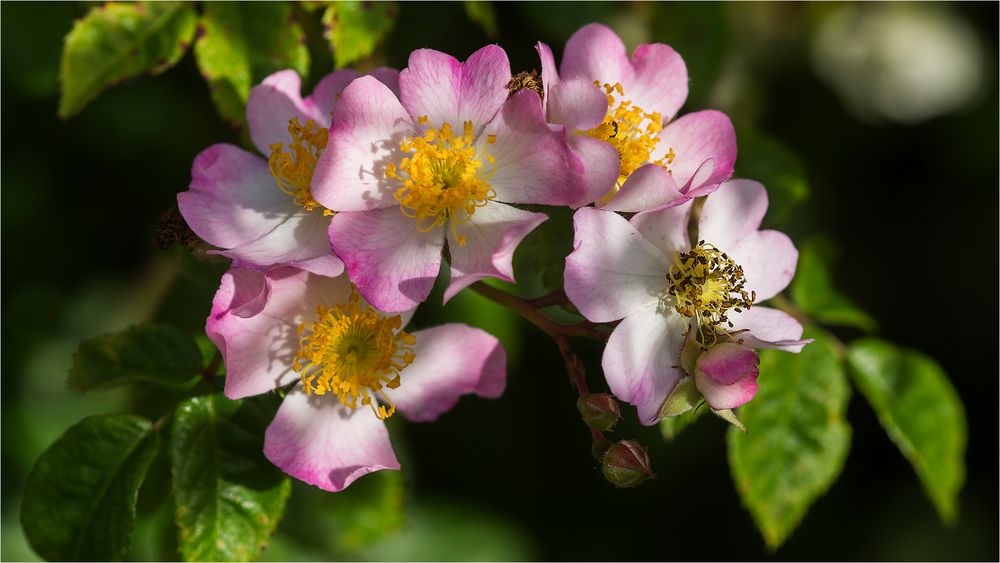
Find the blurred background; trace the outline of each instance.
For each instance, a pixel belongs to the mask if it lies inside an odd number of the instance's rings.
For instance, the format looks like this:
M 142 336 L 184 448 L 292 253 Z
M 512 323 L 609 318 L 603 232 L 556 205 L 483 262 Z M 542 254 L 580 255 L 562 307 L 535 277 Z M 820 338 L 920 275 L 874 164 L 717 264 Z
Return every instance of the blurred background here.
M 600 476 L 558 352 L 544 335 L 508 312 L 465 293 L 442 310 L 425 306 L 418 323 L 458 318 L 490 329 L 503 339 L 510 356 L 509 389 L 500 401 L 467 399 L 433 425 L 407 424 L 396 416 L 391 426 L 404 465 L 397 510 L 407 518 L 389 526 L 372 515 L 371 528 L 400 526 L 394 534 L 343 533 L 340 509 L 354 497 L 321 494 L 297 482 L 285 517 L 265 559 L 653 559 L 992 560 L 998 559 L 998 335 L 995 315 L 998 263 L 998 4 L 822 3 L 657 4 L 593 3 L 496 3 L 497 39 L 492 39 L 466 16 L 461 3 L 406 3 L 381 55 L 387 64 L 402 68 L 411 49 L 440 48 L 461 59 L 491 40 L 507 49 L 514 71 L 538 68 L 533 42 L 543 40 L 560 55 L 565 39 L 582 24 L 598 20 L 616 29 L 630 47 L 653 41 L 669 43 L 686 59 L 692 91 L 682 112 L 712 107 L 728 112 L 737 124 L 742 155 L 745 142 L 774 145 L 795 177 L 788 196 L 796 207 L 779 222 L 798 243 L 816 234 L 828 234 L 841 250 L 836 283 L 879 321 L 879 336 L 926 352 L 943 365 L 963 399 L 969 424 L 968 473 L 957 526 L 942 526 L 908 463 L 891 443 L 863 398 L 855 393 L 848 411 L 854 438 L 843 473 L 781 549 L 768 553 L 729 477 L 723 421 L 707 416 L 668 444 L 654 428 L 640 427 L 630 409 L 617 433 L 647 443 L 658 479 L 633 490 L 615 490 Z M 64 386 L 72 352 L 80 340 L 150 319 L 176 323 L 193 332 L 201 331 L 222 265 L 197 263 L 179 246 L 163 251 L 151 243 L 161 215 L 188 185 L 193 156 L 213 142 L 239 142 L 240 134 L 219 119 L 191 54 L 163 75 L 137 79 L 109 90 L 67 122 L 56 118 L 61 38 L 94 3 L 3 3 L 2 9 L 2 306 L 2 559 L 37 559 L 19 529 L 18 512 L 25 479 L 38 454 L 85 414 L 147 408 L 150 389 L 79 395 Z M 169 503 L 153 502 L 166 493 L 167 475 L 152 473 L 142 493 L 134 559 L 176 559 Z M 333 67 L 328 50 L 318 43 L 305 91 Z M 598 346 L 581 345 L 593 388 L 601 389 Z M 307 29 L 310 42 L 321 42 L 321 29 Z M 353 488 L 361 490 L 379 477 L 366 477 Z M 738 160 L 738 171 L 755 166 Z

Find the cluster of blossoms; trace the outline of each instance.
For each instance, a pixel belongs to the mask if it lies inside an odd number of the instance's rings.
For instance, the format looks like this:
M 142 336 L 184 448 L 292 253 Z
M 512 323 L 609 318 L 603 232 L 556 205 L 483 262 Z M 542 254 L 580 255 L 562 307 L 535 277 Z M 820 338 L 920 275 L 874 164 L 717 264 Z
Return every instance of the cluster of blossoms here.
M 444 260 L 451 272 L 444 300 L 485 277 L 514 282 L 512 258 L 519 243 L 548 216 L 518 208 L 519 203 L 576 208 L 574 251 L 566 258 L 565 294 L 590 322 L 612 326 L 601 364 L 613 395 L 635 406 L 644 425 L 685 411 L 694 396 L 722 414 L 752 399 L 756 391 L 759 347 L 800 351 L 802 326 L 783 312 L 755 305 L 782 291 L 794 275 L 797 253 L 787 235 L 758 229 L 767 207 L 766 190 L 755 181 L 730 179 L 736 156 L 735 133 L 726 115 L 706 110 L 676 117 L 687 96 L 687 72 L 682 58 L 665 44 L 640 45 L 630 59 L 622 42 L 609 28 L 592 23 L 571 36 L 558 67 L 549 46 L 537 44 L 542 74 L 513 77 L 505 51 L 490 44 L 463 61 L 430 49 L 413 51 L 403 71 L 381 68 L 363 76 L 346 69 L 323 78 L 308 98 L 301 97 L 299 76 L 292 71 L 276 72 L 253 89 L 246 109 L 251 137 L 262 157 L 230 145 L 213 145 L 195 158 L 190 189 L 177 197 L 190 229 L 232 261 L 213 302 L 206 330 L 226 361 L 225 395 L 235 400 L 283 387 L 288 393 L 265 435 L 264 455 L 288 474 L 326 490 L 339 491 L 367 472 L 399 468 L 384 422 L 397 411 L 414 422 L 434 420 L 468 393 L 497 398 L 505 387 L 506 357 L 497 339 L 480 330 L 457 323 L 409 332 L 405 330 L 416 306 L 427 299 Z

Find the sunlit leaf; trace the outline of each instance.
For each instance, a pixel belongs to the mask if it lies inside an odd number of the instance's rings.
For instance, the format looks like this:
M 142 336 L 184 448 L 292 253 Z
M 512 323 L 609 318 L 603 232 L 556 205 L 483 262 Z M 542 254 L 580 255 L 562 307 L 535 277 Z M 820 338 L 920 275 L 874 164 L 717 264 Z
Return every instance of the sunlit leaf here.
M 492 38 L 498 36 L 497 16 L 492 2 L 485 0 L 465 0 L 464 5 L 465 11 L 468 17 L 482 28 L 486 35 Z
M 180 553 L 186 561 L 240 561 L 256 559 L 280 520 L 290 491 L 290 481 L 263 456 L 263 433 L 275 409 L 267 405 L 268 399 L 232 401 L 220 395 L 194 397 L 178 405 L 170 439 L 170 457 L 173 474 Z
M 967 440 L 966 422 L 962 402 L 947 376 L 936 362 L 918 352 L 900 349 L 889 343 L 874 339 L 865 339 L 849 345 L 848 357 L 857 386 L 874 409 L 886 431 L 913 466 L 944 522 L 954 523 L 958 515 L 958 495 L 965 478 L 964 456 Z
M 867 332 L 874 331 L 877 327 L 876 321 L 850 299 L 838 291 L 833 285 L 831 270 L 833 263 L 833 253 L 832 242 L 824 238 L 814 237 L 799 247 L 799 257 L 795 277 L 790 288 L 791 296 L 801 310 L 816 320 L 828 325 L 851 326 Z
M 82 19 L 77 21 L 65 40 L 60 71 L 62 90 L 58 114 L 65 119 L 79 112 L 103 90 L 126 79 L 144 73 L 157 74 L 173 66 L 182 56 L 190 44 L 196 28 L 196 16 L 192 4 L 177 2 L 148 2 L 126 3 L 110 2 L 102 6 L 94 8 Z
M 126 414 L 93 416 L 83 419 L 71 428 L 39 457 L 28 479 L 21 509 L 21 523 L 29 542 L 38 554 L 49 560 L 123 560 L 127 554 L 135 524 L 136 505 L 139 488 L 159 446 L 159 439 L 150 422 L 140 417 Z
M 776 139 L 752 127 L 737 124 L 736 129 L 739 151 L 734 177 L 752 179 L 760 182 L 768 189 L 769 205 L 765 225 L 770 226 L 781 226 L 798 207 L 808 199 L 810 188 L 802 161 L 791 149 Z
M 817 330 L 808 330 L 805 336 L 817 339 L 797 355 L 768 349 L 761 352 L 759 392 L 751 402 L 740 408 L 739 415 L 747 429 L 746 433 L 730 427 L 727 437 L 731 471 L 744 505 L 748 508 L 768 547 L 774 549 L 781 545 L 805 515 L 810 505 L 830 487 L 840 473 L 849 449 L 851 430 L 845 418 L 850 392 L 845 370 L 829 337 Z
M 324 12 L 323 21 L 327 37 L 331 47 L 336 67 L 340 68 L 356 62 L 372 54 L 379 43 L 383 41 L 393 27 L 398 13 L 398 6 L 393 2 L 367 2 L 356 0 L 332 1 Z
M 202 358 L 200 350 L 191 335 L 172 325 L 143 324 L 115 333 L 94 338 L 81 342 L 73 358 L 73 366 L 66 381 L 70 387 L 80 391 L 110 388 L 138 381 L 147 381 L 173 387 L 182 386 L 198 375 L 202 368 Z
M 199 26 L 199 36 L 193 49 L 200 70 L 210 85 L 213 100 L 224 119 L 235 124 L 244 124 L 245 104 L 252 86 L 275 71 L 290 68 L 305 76 L 309 67 L 309 54 L 304 42 L 304 31 L 295 20 L 288 4 L 283 2 L 206 2 Z

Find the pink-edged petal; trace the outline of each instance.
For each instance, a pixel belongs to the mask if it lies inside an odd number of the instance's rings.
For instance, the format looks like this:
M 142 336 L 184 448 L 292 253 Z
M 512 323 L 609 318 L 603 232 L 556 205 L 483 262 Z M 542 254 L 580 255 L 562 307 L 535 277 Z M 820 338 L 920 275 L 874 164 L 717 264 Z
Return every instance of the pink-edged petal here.
M 401 372 L 399 388 L 384 390 L 403 416 L 414 422 L 432 421 L 455 406 L 461 395 L 472 393 L 488 398 L 497 398 L 503 393 L 506 380 L 506 355 L 503 348 L 495 337 L 482 330 L 461 324 L 451 323 L 415 332 L 414 361 Z
M 414 134 L 413 122 L 389 87 L 373 77 L 363 76 L 353 81 L 344 90 L 334 109 L 328 144 L 315 167 L 311 188 L 313 197 L 324 206 L 335 211 L 359 211 L 398 205 L 394 197 L 394 184 L 385 178 L 386 165 L 401 161 L 400 144 L 403 138 Z
M 282 70 L 269 75 L 258 85 L 251 89 L 247 103 L 247 117 L 250 135 L 257 149 L 264 155 L 270 155 L 270 144 L 289 142 L 288 123 L 293 118 L 298 118 L 303 125 L 311 119 L 324 126 L 328 121 L 328 113 L 321 112 L 310 100 L 303 100 L 301 93 L 301 79 L 295 70 Z
M 631 61 L 633 73 L 630 79 L 623 83 L 626 98 L 632 101 L 634 105 L 641 107 L 648 112 L 659 112 L 665 120 L 672 118 L 684 103 L 688 94 L 688 76 L 686 66 L 680 55 L 666 44 L 640 44 L 633 53 Z
M 712 109 L 687 114 L 668 124 L 660 134 L 660 140 L 651 159 L 659 159 L 672 148 L 676 157 L 668 166 L 677 185 L 683 193 L 696 197 L 709 194 L 732 175 L 737 153 L 736 136 L 731 120 L 723 113 Z
M 348 85 L 361 75 L 354 69 L 343 69 L 332 72 L 319 81 L 308 98 L 316 108 L 317 113 L 325 118 L 323 126 L 328 128 L 330 121 L 330 115 L 339 96 Z
M 757 302 L 764 301 L 776 295 L 788 286 L 794 276 L 797 264 L 798 252 L 790 238 L 784 233 L 774 230 L 763 230 L 748 235 L 734 246 L 720 247 L 738 264 L 743 268 L 747 289 L 756 292 Z
M 577 201 L 570 206 L 577 207 L 593 202 L 609 192 L 613 187 L 619 176 L 619 156 L 617 150 L 608 143 L 595 138 L 583 135 L 569 134 L 568 139 L 570 146 L 579 160 L 583 170 L 582 179 L 584 190 Z
M 692 205 L 688 202 L 680 205 L 670 205 L 657 209 L 637 214 L 629 221 L 642 235 L 645 239 L 657 247 L 671 261 L 675 252 L 685 252 L 691 249 L 688 232 L 688 224 Z
M 742 267 L 747 281 L 747 288 L 756 292 L 758 301 L 769 299 L 785 288 L 794 276 L 798 253 L 790 238 L 783 233 L 771 230 L 757 231 L 766 212 L 768 203 L 766 190 L 760 183 L 749 180 L 732 180 L 722 184 L 719 190 L 707 197 L 699 221 L 699 237 L 721 249 Z
M 612 199 L 601 208 L 609 210 L 624 212 L 640 212 L 660 208 L 668 204 L 680 205 L 688 200 L 677 188 L 670 173 L 659 166 L 654 164 L 646 164 L 633 172 Z
M 547 108 L 549 96 L 549 90 L 554 86 L 559 83 L 560 79 L 557 66 L 551 49 L 546 43 L 538 42 L 535 47 L 540 59 L 541 73 L 543 92 L 543 108 Z
M 722 248 L 733 246 L 748 235 L 757 231 L 765 215 L 768 205 L 767 191 L 758 181 L 738 179 L 724 182 L 718 190 L 706 198 L 699 220 L 698 227 L 699 237 Z
M 330 122 L 330 116 L 335 105 L 343 91 L 350 83 L 361 75 L 353 69 L 342 69 L 329 74 L 318 83 L 308 99 L 315 105 L 317 111 L 324 119 L 321 125 L 328 128 Z M 379 67 L 366 74 L 372 76 L 389 87 L 392 92 L 398 96 L 398 80 L 399 70 L 387 67 Z
M 567 42 L 560 71 L 562 80 L 577 78 L 609 84 L 621 83 L 624 89 L 624 98 L 648 112 L 660 112 L 664 119 L 672 118 L 685 101 L 688 91 L 688 79 L 686 67 L 681 57 L 669 46 L 661 44 L 647 44 L 638 46 L 629 61 L 624 43 L 611 29 L 601 24 L 589 24 L 577 31 Z
M 560 75 L 563 80 L 574 78 L 613 84 L 631 76 L 632 68 L 623 42 L 611 29 L 602 24 L 592 23 L 582 27 L 573 34 L 566 44 L 560 69 Z
M 547 114 L 548 120 L 552 123 L 564 125 L 569 130 L 587 130 L 595 127 L 602 122 L 608 110 L 606 94 L 591 81 L 576 78 L 559 82 L 548 89 Z
M 512 260 L 517 247 L 527 234 L 548 218 L 545 214 L 524 211 L 498 202 L 490 202 L 477 210 L 467 223 L 455 227 L 460 235 L 464 235 L 464 244 L 459 244 L 452 231 L 448 231 L 449 250 L 451 255 L 451 281 L 443 296 L 446 302 L 461 290 L 478 280 L 488 277 L 493 277 L 514 282 Z
M 336 492 L 344 489 L 361 476 L 383 469 L 399 469 L 400 465 L 393 450 L 385 424 L 367 407 L 360 407 L 352 411 L 330 396 L 309 396 L 298 385 L 285 399 L 265 433 L 264 442 L 264 455 L 275 465 L 290 476 L 330 492 Z
M 477 150 L 489 152 L 495 159 L 495 169 L 488 181 L 497 194 L 497 202 L 556 205 L 569 205 L 579 201 L 582 192 L 581 179 L 583 171 L 578 157 L 573 154 L 566 141 L 565 131 L 550 127 L 543 116 L 537 93 L 530 90 L 521 90 L 510 97 L 477 141 Z M 488 135 L 495 135 L 495 143 L 487 145 Z
M 189 190 L 178 194 L 179 209 L 190 227 L 202 239 L 217 247 L 228 248 L 256 240 L 273 230 L 302 208 L 293 203 L 290 197 L 279 189 L 264 159 L 231 145 L 215 144 L 204 150 L 195 158 L 192 168 L 192 179 Z
M 680 367 L 680 352 L 688 322 L 672 309 L 662 310 L 661 306 L 654 304 L 628 315 L 612 332 L 603 354 L 602 365 L 609 387 L 616 397 L 637 407 L 640 422 L 645 425 L 652 425 L 658 420 L 660 411 L 667 397 L 684 374 Z
M 423 232 L 417 231 L 415 220 L 403 215 L 398 207 L 358 212 L 339 213 L 332 219 L 329 232 L 331 244 L 335 252 L 344 262 L 351 279 L 362 296 L 378 309 L 387 312 L 397 312 L 411 309 L 426 299 L 438 274 L 444 237 L 440 229 Z
M 330 217 L 318 212 L 306 212 L 300 208 L 299 212 L 290 216 L 268 233 L 253 241 L 232 248 L 219 253 L 233 259 L 236 266 L 263 269 L 276 265 L 291 265 L 320 275 L 339 276 L 344 270 L 343 262 L 334 255 L 330 245 L 327 231 L 330 223 Z
M 478 132 L 491 119 L 507 98 L 508 94 L 507 85 L 511 78 L 509 61 L 503 49 L 496 45 L 487 45 L 474 53 L 463 63 L 451 56 L 431 49 L 417 49 L 410 54 L 408 65 L 399 75 L 400 100 L 411 116 L 418 117 L 427 116 L 431 126 L 438 127 L 448 122 L 459 131 L 465 121 L 471 121 Z
M 794 353 L 800 352 L 803 346 L 810 343 L 813 339 L 801 339 L 803 328 L 801 324 L 788 314 L 776 309 L 760 306 L 754 306 L 740 313 L 730 312 L 728 316 L 733 325 L 730 331 L 747 331 L 736 334 L 735 338 L 746 346 L 753 348 L 772 348 Z
M 594 322 L 607 322 L 619 319 L 659 302 L 666 287 L 666 276 L 669 269 L 668 258 L 647 240 L 623 218 L 616 213 L 584 207 L 574 214 L 574 251 L 566 258 L 565 279 L 565 291 L 570 300 L 586 318 Z
M 222 353 L 226 368 L 225 395 L 233 400 L 262 393 L 294 381 L 297 376 L 291 369 L 292 360 L 299 345 L 296 326 L 314 314 L 316 305 L 346 302 L 350 292 L 350 284 L 345 275 L 334 278 L 318 276 L 293 268 L 277 268 L 256 276 L 234 269 L 225 275 L 213 304 L 213 310 L 206 324 L 206 332 Z
M 758 354 L 749 348 L 734 343 L 724 343 L 712 347 L 700 356 L 696 363 L 695 384 L 711 408 L 719 410 L 736 408 L 750 401 L 756 395 L 759 360 Z

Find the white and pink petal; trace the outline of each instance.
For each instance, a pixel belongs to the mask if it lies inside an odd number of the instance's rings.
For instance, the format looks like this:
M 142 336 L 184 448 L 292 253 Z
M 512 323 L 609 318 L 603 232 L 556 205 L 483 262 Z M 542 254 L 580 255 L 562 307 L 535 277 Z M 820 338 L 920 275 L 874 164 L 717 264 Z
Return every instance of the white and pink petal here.
M 413 121 L 389 87 L 373 77 L 363 75 L 345 88 L 333 112 L 328 144 L 315 167 L 311 188 L 313 197 L 324 206 L 335 211 L 360 211 L 398 205 L 394 197 L 395 183 L 386 178 L 385 173 L 388 163 L 398 164 L 402 158 L 400 147 L 402 140 L 415 134 Z
M 671 309 L 653 304 L 626 317 L 612 332 L 603 354 L 602 365 L 609 387 L 616 397 L 637 407 L 640 422 L 645 425 L 655 424 L 665 401 L 684 374 L 680 367 L 680 354 L 688 321 Z
M 455 230 L 449 230 L 447 236 L 451 258 L 451 281 L 443 296 L 446 302 L 467 286 L 483 278 L 492 277 L 510 282 L 514 282 L 512 260 L 516 247 L 533 230 L 548 218 L 545 214 L 524 211 L 498 202 L 489 202 L 484 207 L 477 209 L 468 222 L 455 226 Z M 456 239 L 455 232 L 459 234 L 461 241 Z
M 409 420 L 416 422 L 431 421 L 452 408 L 462 395 L 473 393 L 486 398 L 497 398 L 503 393 L 506 381 L 506 355 L 498 340 L 483 330 L 456 323 L 452 323 L 414 332 L 414 361 L 400 373 L 400 387 L 384 391 L 400 413 Z
M 477 141 L 477 150 L 490 153 L 495 160 L 495 169 L 488 181 L 497 194 L 497 202 L 558 205 L 570 205 L 578 202 L 582 195 L 582 165 L 567 144 L 565 131 L 547 125 L 536 91 L 521 90 L 510 97 Z M 494 144 L 488 144 L 491 135 L 495 136 Z
M 586 318 L 594 322 L 607 322 L 620 319 L 659 302 L 666 288 L 666 277 L 670 266 L 667 258 L 659 249 L 649 242 L 630 224 L 616 213 L 586 207 L 578 210 L 574 216 L 574 251 L 566 258 L 565 279 L 565 291 L 570 300 Z
M 358 478 L 369 473 L 386 469 L 397 470 L 400 466 L 393 450 L 385 423 L 377 418 L 370 408 L 362 407 L 352 410 L 342 405 L 332 396 L 307 395 L 298 384 L 285 398 L 274 419 L 265 432 L 264 453 L 269 460 L 290 476 L 330 492 L 343 490 Z
M 398 206 L 367 211 L 338 213 L 331 220 L 329 234 L 334 253 L 342 259 L 351 278 L 361 295 L 379 310 L 392 313 L 412 309 L 427 298 L 439 272 L 444 238 L 442 231 L 436 228 L 426 232 L 418 231 L 415 220 L 404 215 Z

